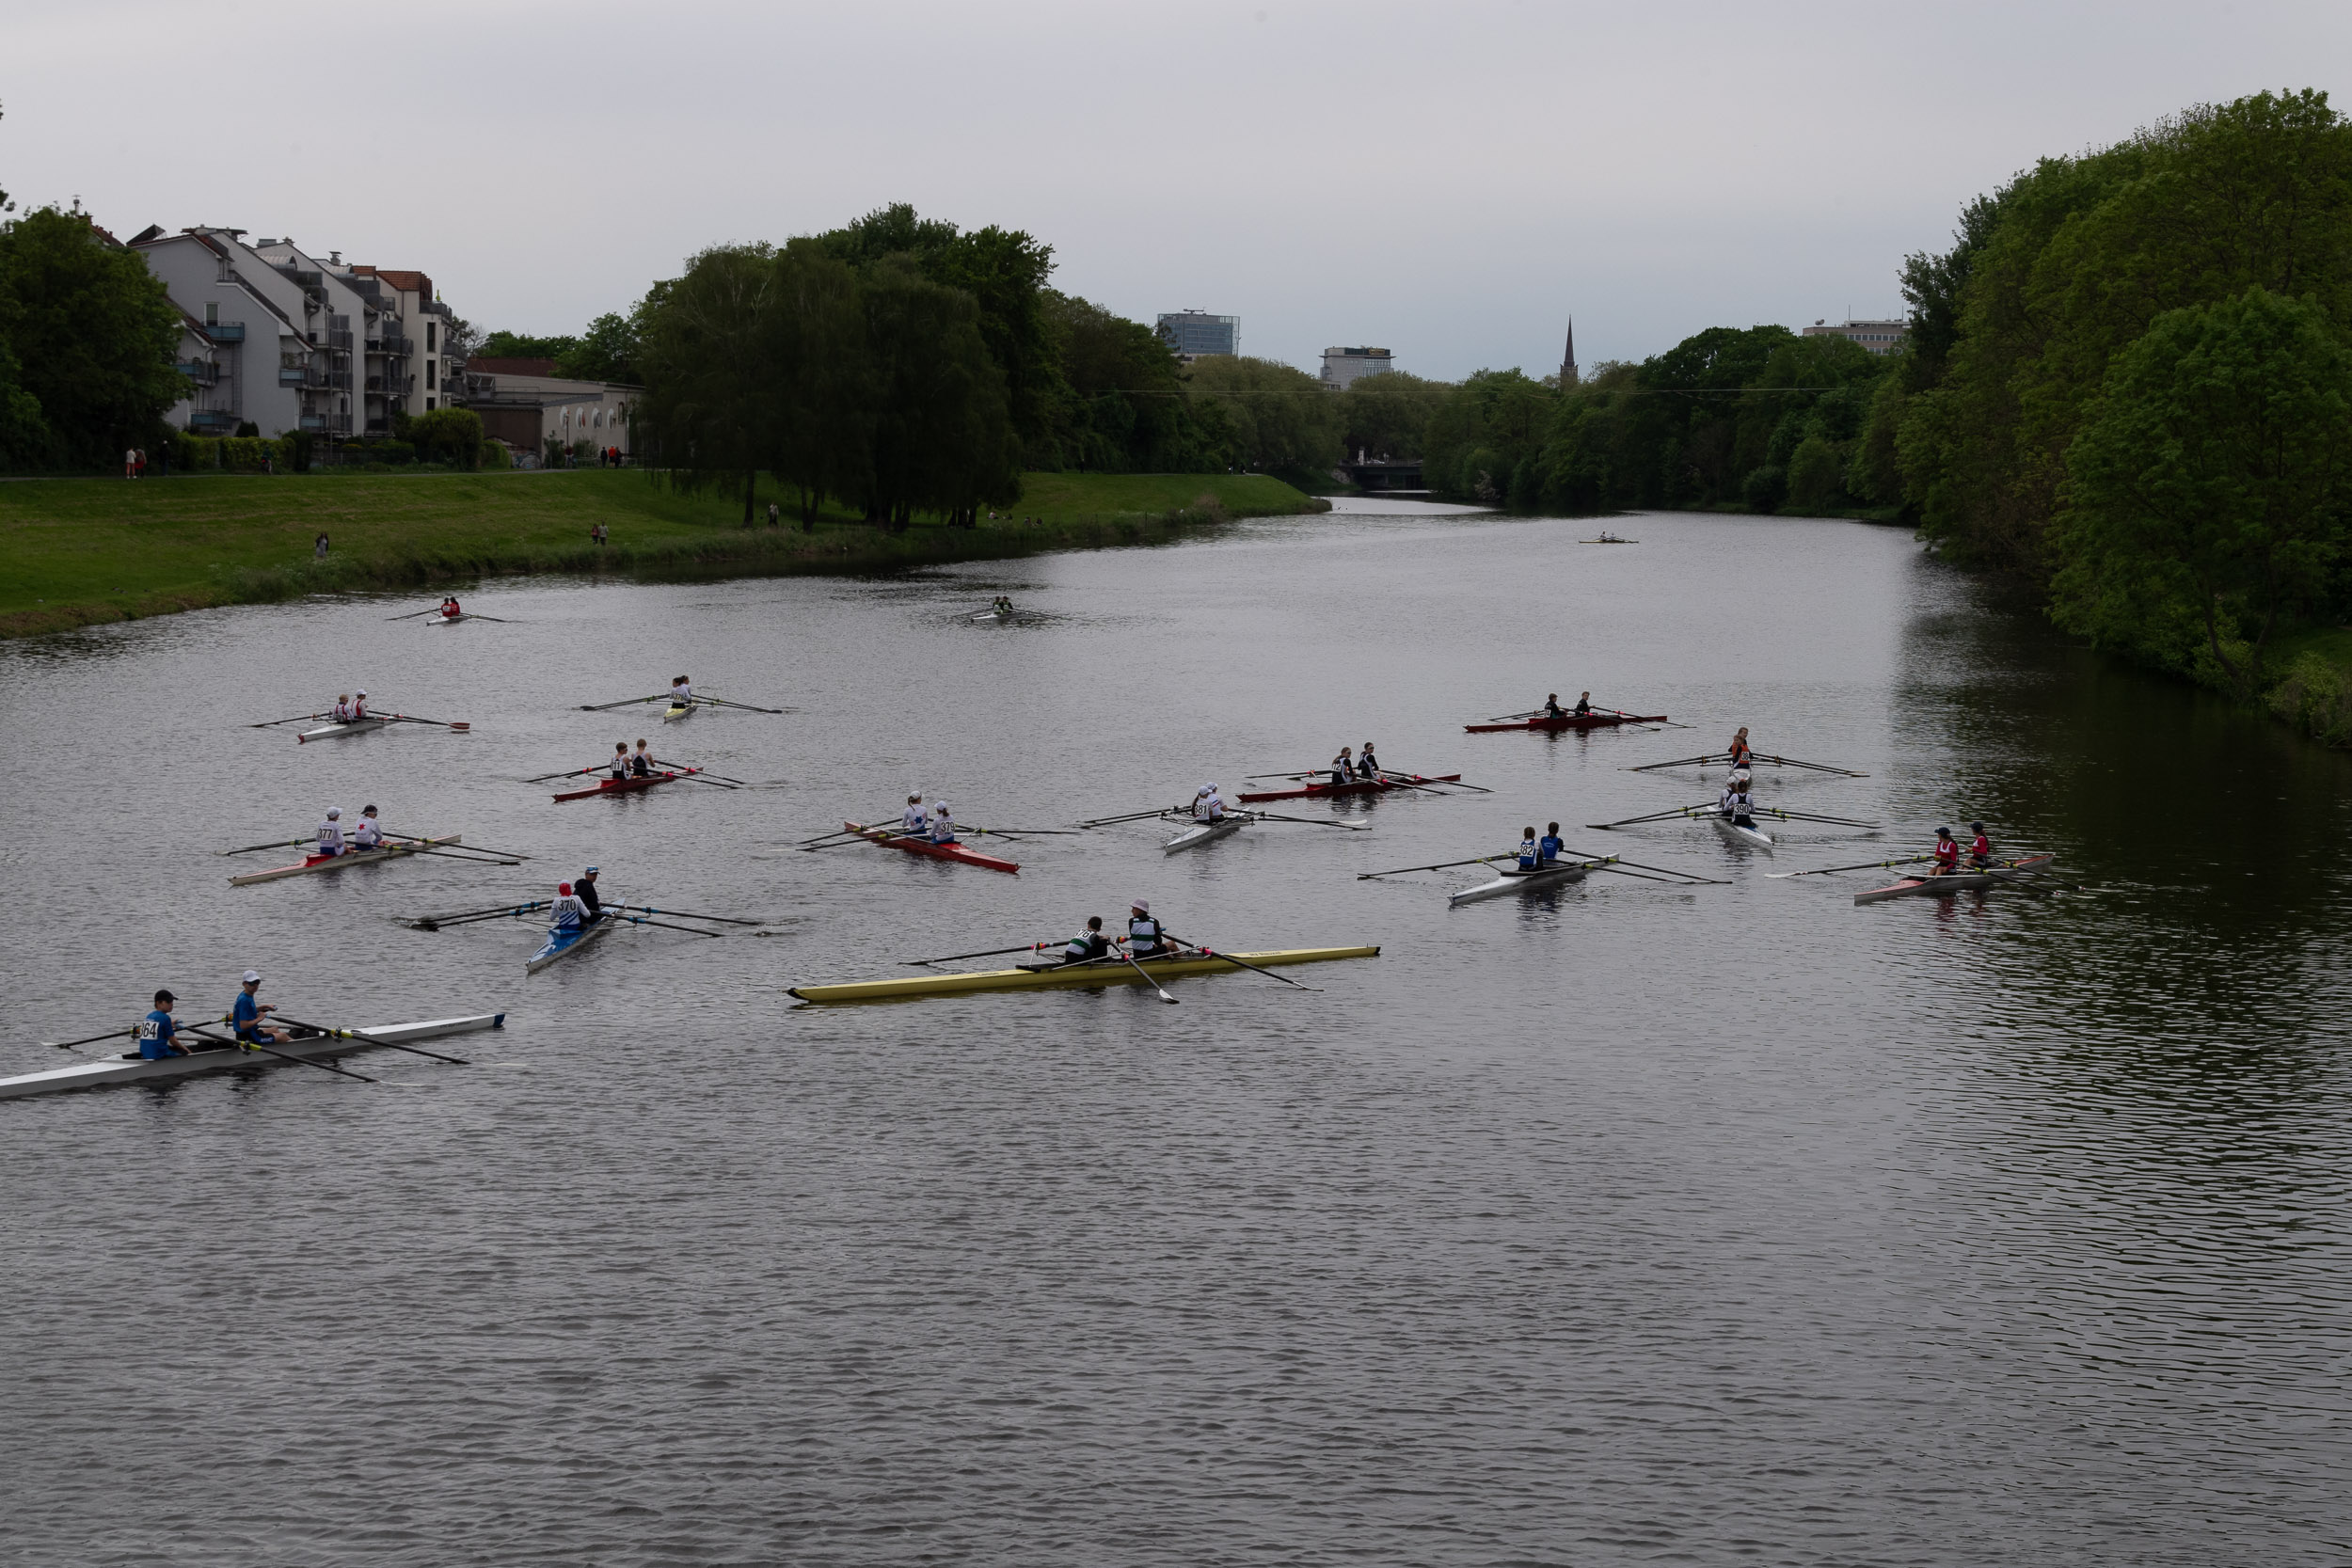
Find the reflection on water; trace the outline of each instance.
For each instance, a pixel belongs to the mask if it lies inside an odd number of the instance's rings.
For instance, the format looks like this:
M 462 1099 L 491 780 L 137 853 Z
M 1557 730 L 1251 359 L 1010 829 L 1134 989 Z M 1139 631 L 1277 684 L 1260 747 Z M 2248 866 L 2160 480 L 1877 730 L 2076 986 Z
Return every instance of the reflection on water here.
M 24 1562 L 1379 1561 L 2327 1562 L 2342 1556 L 2346 1201 L 2347 763 L 2217 703 L 2074 651 L 1882 529 L 1800 520 L 1644 515 L 1625 549 L 1577 550 L 1578 522 L 1357 507 L 1175 546 L 983 563 L 882 581 L 487 585 L 470 600 L 512 623 L 421 630 L 355 601 L 230 610 L 0 648 L 10 735 L 62 784 L 0 805 L 0 863 L 32 915 L 12 928 L 0 1071 L 55 1064 L 33 1040 L 102 1028 L 162 983 L 208 1006 L 253 962 L 295 1014 L 367 1023 L 501 1006 L 514 1020 L 466 1069 L 388 1061 L 379 1091 L 309 1071 L 0 1105 L 10 1550 Z M 1494 794 L 1348 801 L 1372 832 L 1271 827 L 1163 858 L 1158 823 L 1017 843 L 1018 879 L 800 839 L 941 790 L 965 820 L 1051 827 L 1314 762 L 1371 737 L 1391 767 L 1464 774 Z M 1176 1008 L 1136 990 L 985 996 L 888 1008 L 792 1009 L 784 985 L 889 974 L 906 958 L 1061 937 L 1141 894 L 1181 932 L 1223 947 L 1377 942 L 1379 959 L 1298 972 L 1311 993 L 1249 975 L 1178 984 Z M 532 932 L 506 922 L 422 935 L 394 917 L 536 895 L 591 860 L 633 895 L 773 921 L 778 936 L 713 942 L 640 930 L 525 979 Z M 762 787 L 553 805 L 530 777 L 593 762 L 650 720 L 579 712 L 677 673 L 790 715 L 699 714 L 656 745 Z M 371 800 L 402 823 L 540 855 L 519 869 L 418 863 L 231 891 L 215 849 L 293 832 Z M 1690 822 L 1578 828 L 1711 797 L 1718 780 L 1627 769 L 1719 748 L 1743 723 L 1761 748 L 1869 774 L 1760 778 L 1760 799 L 1887 824 L 1883 833 L 1792 824 L 1767 858 Z M 1912 852 L 1975 816 L 2085 887 L 1852 906 L 1873 874 L 1775 881 L 1765 873 Z M 1724 879 L 1692 890 L 1605 876 L 1541 896 L 1448 909 L 1463 869 L 1366 883 L 1356 873 L 1496 852 L 1554 817 L 1576 847 Z M 244 726 L 353 683 L 475 728 L 308 746 Z M 1581 736 L 1464 735 L 1460 725 L 1581 689 L 1696 728 Z M 1000 591 L 1037 618 L 1004 626 L 964 619 Z

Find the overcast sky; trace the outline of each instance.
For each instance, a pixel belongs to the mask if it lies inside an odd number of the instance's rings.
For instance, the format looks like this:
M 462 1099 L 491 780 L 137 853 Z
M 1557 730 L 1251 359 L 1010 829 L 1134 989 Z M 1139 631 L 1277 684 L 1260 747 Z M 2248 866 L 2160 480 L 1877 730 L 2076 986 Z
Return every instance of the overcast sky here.
M 1897 313 L 1900 258 L 1946 244 L 1958 207 L 2041 156 L 2106 144 L 2184 106 L 2273 87 L 2335 87 L 2352 57 L 2352 4 L 1677 5 L 1486 3 L 781 4 L 767 0 L 286 4 L 266 0 L 0 0 L 0 183 L 24 206 L 76 198 L 119 236 L 205 222 L 429 275 L 454 309 L 482 327 L 560 333 L 631 302 L 703 245 L 819 231 L 894 199 L 961 225 L 1021 227 L 1056 248 L 1058 286 L 1139 320 L 1190 306 L 1242 318 L 1243 351 L 1312 368 L 1327 344 L 1387 345 L 1404 369 L 1450 379 L 1485 366 L 1554 370 L 1571 312 L 1581 362 L 1646 356 L 1706 326 Z

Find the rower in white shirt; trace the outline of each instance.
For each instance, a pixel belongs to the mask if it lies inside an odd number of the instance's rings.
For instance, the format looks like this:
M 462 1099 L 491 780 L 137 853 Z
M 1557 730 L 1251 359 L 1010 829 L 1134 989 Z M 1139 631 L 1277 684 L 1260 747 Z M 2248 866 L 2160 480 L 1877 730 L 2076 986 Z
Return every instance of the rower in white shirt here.
M 368 851 L 380 848 L 383 844 L 383 836 L 378 820 L 378 808 L 373 802 L 364 807 L 351 837 L 351 847 L 356 851 Z
M 367 694 L 362 689 L 355 692 L 349 717 L 356 721 L 367 718 Z
M 1755 828 L 1752 798 L 1749 792 L 1747 777 L 1742 774 L 1735 774 L 1726 784 L 1718 800 L 1718 813 L 1738 827 Z
M 345 852 L 346 845 L 339 807 L 329 807 L 317 832 L 317 855 L 324 858 L 336 857 Z
M 338 722 L 347 722 L 351 717 L 350 694 L 339 694 L 334 704 L 329 716 L 332 721 Z
M 1202 786 L 1191 805 L 1191 814 L 1197 821 L 1213 822 L 1222 819 L 1226 813 L 1226 807 L 1214 782 L 1208 782 Z
M 934 802 L 929 829 L 930 841 L 935 844 L 953 844 L 958 842 L 951 812 L 947 803 L 942 800 Z
M 669 696 L 671 705 L 691 706 L 694 700 L 691 678 L 682 674 L 673 679 Z
M 549 905 L 551 934 L 580 929 L 588 924 L 589 916 L 585 903 L 576 893 L 570 880 L 558 883 L 557 896 Z
M 899 826 L 901 833 L 911 836 L 928 836 L 930 826 L 929 816 L 923 802 L 923 795 L 919 792 L 909 795 Z

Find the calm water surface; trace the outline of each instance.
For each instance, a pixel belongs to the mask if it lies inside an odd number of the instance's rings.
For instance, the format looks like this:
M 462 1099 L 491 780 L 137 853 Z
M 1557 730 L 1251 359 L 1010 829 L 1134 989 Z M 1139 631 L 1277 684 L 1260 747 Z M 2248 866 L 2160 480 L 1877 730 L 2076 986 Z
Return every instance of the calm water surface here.
M 128 1022 L 167 984 L 191 1017 L 226 1005 L 248 964 L 294 1016 L 361 1024 L 505 1008 L 507 1032 L 457 1043 L 470 1069 L 373 1053 L 376 1088 L 302 1069 L 0 1104 L 0 1561 L 33 1564 L 1631 1562 L 2323 1564 L 2352 1555 L 2347 1223 L 2352 764 L 2206 700 L 2059 645 L 1890 531 L 1831 522 L 1640 515 L 1615 524 L 1639 548 L 1579 547 L 1592 523 L 1358 511 L 1241 526 L 1214 543 L 990 564 L 889 581 L 487 587 L 470 600 L 509 625 L 387 623 L 405 601 L 239 609 L 0 647 L 0 703 L 20 764 L 0 823 L 11 903 L 0 1072 L 58 1065 L 37 1042 Z M 1370 736 L 1389 766 L 1465 774 L 1494 794 L 1376 800 L 1369 833 L 1276 826 L 1164 860 L 1156 824 L 1021 843 L 1018 879 L 863 847 L 801 854 L 795 840 L 940 790 L 966 821 L 1047 828 L 1325 758 Z M 796 1009 L 785 985 L 889 974 L 898 960 L 1062 935 L 1141 894 L 1183 934 L 1226 947 L 1378 942 L 1377 960 L 1178 984 L 1172 1008 L 1136 989 Z M 1567 839 L 1726 881 L 1692 890 L 1607 876 L 1549 896 L 1448 910 L 1476 868 L 1360 882 L 1355 873 L 1502 850 L 1530 821 L 1596 822 L 1708 799 L 1714 784 L 1628 766 L 1716 750 L 1744 722 L 1762 750 L 1861 768 L 1867 779 L 1761 775 L 1766 802 L 1888 823 L 1884 835 L 1797 826 L 1769 861 L 1686 822 Z M 529 978 L 523 922 L 415 933 L 397 918 L 540 895 L 593 860 L 623 895 L 773 922 L 766 938 L 633 930 Z M 1763 873 L 1903 853 L 1979 815 L 2010 846 L 2055 848 L 2090 892 L 1852 906 L 1872 875 L 1768 881 Z M 219 851 L 374 801 L 391 824 L 538 855 L 519 869 L 427 860 L 232 891 Z M 706 689 L 794 712 L 699 714 L 657 747 L 758 785 L 554 805 L 529 776 L 588 764 L 658 725 L 578 705 L 660 690 L 681 670 Z M 246 726 L 357 686 L 473 734 L 405 729 L 312 747 Z M 1698 728 L 1558 737 L 1463 734 L 1461 724 L 1583 689 Z M 1005 627 L 963 618 L 1001 590 L 1036 614 Z

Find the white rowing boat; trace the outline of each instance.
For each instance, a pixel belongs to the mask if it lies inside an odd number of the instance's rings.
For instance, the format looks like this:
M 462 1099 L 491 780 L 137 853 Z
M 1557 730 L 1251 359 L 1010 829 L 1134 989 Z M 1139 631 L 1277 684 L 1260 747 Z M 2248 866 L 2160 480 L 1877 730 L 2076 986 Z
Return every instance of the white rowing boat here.
M 1581 881 L 1592 868 L 1602 862 L 1563 862 L 1526 871 L 1515 865 L 1503 868 L 1494 880 L 1459 891 L 1450 896 L 1450 906 L 1459 906 L 1470 902 L 1556 888 Z
M 453 625 L 458 622 L 473 618 L 471 612 L 461 612 L 455 615 L 436 613 L 428 620 L 427 625 Z
M 230 1046 L 205 1047 L 186 1055 L 149 1060 L 133 1053 L 78 1062 L 73 1065 L 0 1080 L 0 1099 L 18 1098 L 139 1082 L 177 1079 L 218 1071 L 278 1066 L 279 1057 Z M 284 1044 L 272 1046 L 276 1052 L 311 1061 L 338 1057 L 383 1043 L 418 1041 L 502 1027 L 504 1013 L 455 1017 L 356 1030 L 350 1036 L 296 1034 Z
M 1769 852 L 1773 849 L 1775 841 L 1759 828 L 1751 825 L 1741 826 L 1719 812 L 1711 819 L 1717 830 L 1730 840 L 1750 845 Z
M 297 734 L 298 743 L 306 743 L 311 739 L 326 739 L 354 735 L 388 726 L 393 720 L 389 718 L 371 716 L 360 720 L 333 722 Z
M 1216 821 L 1195 821 L 1163 845 L 1164 853 L 1171 853 L 1193 848 L 1236 832 L 1251 818 L 1248 814 L 1230 813 Z
M 602 938 L 622 922 L 621 917 L 609 913 L 602 918 L 590 923 L 574 932 L 559 932 L 551 929 L 541 948 L 526 961 L 527 973 L 535 973 L 563 958 L 576 954 Z
M 374 863 L 417 853 L 428 847 L 461 844 L 461 836 L 453 834 L 425 839 L 409 844 L 388 844 L 375 850 L 350 850 L 333 857 L 310 856 L 301 863 L 235 876 L 229 879 L 232 886 L 247 885 L 313 872 L 338 870 L 354 865 Z

